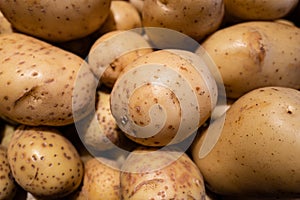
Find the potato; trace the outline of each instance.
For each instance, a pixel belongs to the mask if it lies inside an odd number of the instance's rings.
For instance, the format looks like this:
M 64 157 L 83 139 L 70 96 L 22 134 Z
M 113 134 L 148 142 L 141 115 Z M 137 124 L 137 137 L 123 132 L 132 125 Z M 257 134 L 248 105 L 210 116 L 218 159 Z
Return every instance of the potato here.
M 0 12 L 0 34 L 7 33 L 12 33 L 13 31 L 12 27 L 10 23 L 3 15 L 1 11 Z
M 7 148 L 1 145 L 0 146 L 0 199 L 2 200 L 9 199 L 13 199 L 14 195 L 15 196 L 17 189 L 17 185 L 14 180 L 12 176 L 12 173 L 8 162 L 7 155 Z
M 269 0 L 260 1 L 246 0 L 224 0 L 225 8 L 227 14 L 235 18 L 243 20 L 272 20 L 281 18 L 286 16 L 294 9 L 298 2 L 298 0 L 287 0 L 283 1 Z
M 0 37 L 0 100 L 0 115 L 19 123 L 36 126 L 41 125 L 59 126 L 69 124 L 87 115 L 92 109 L 94 105 L 92 101 L 97 83 L 94 78 L 93 74 L 90 72 L 83 59 L 73 54 L 26 35 L 17 33 L 1 34 Z
M 102 157 L 98 157 L 90 160 L 86 163 L 85 167 L 85 171 L 82 189 L 81 189 L 78 200 L 120 200 L 120 173 L 118 165 L 115 162 Z
M 155 149 L 139 149 L 132 152 L 128 157 L 123 165 L 120 177 L 121 187 L 121 195 L 122 199 L 127 200 L 156 199 L 189 199 L 200 200 L 205 199 L 205 191 L 204 182 L 201 173 L 195 164 L 184 152 L 180 152 L 168 150 L 163 150 L 155 151 Z
M 98 38 L 91 48 L 88 57 L 88 62 L 93 72 L 100 81 L 99 85 L 103 84 L 111 88 L 114 84 L 120 73 L 125 67 L 135 60 L 141 56 L 152 52 L 153 51 L 150 45 L 146 39 L 139 33 L 142 29 L 135 29 L 131 31 L 112 31 L 105 34 Z
M 90 149 L 94 151 L 103 151 L 111 149 L 116 146 L 120 145 L 121 141 L 125 137 L 121 130 L 119 129 L 115 120 L 111 113 L 110 106 L 110 93 L 102 91 L 98 91 L 96 101 L 96 111 L 92 115 L 85 119 L 81 121 L 77 125 L 81 138 L 84 144 Z
M 217 86 L 214 78 L 203 59 L 188 51 L 178 50 L 159 50 L 140 57 L 134 62 L 127 66 L 117 80 L 111 92 L 111 111 L 116 120 L 119 127 L 132 140 L 140 144 L 148 146 L 162 146 L 179 143 L 194 133 L 209 117 L 216 104 L 218 96 Z
M 298 157 L 300 153 L 300 145 L 299 134 L 300 126 L 299 122 L 300 116 L 300 91 L 291 88 L 281 87 L 263 87 L 251 91 L 241 97 L 234 102 L 224 115 L 225 121 L 220 118 L 211 124 L 215 131 L 213 132 L 205 131 L 199 135 L 192 146 L 192 157 L 202 173 L 209 189 L 218 194 L 229 196 L 246 197 L 262 197 L 282 197 L 289 198 L 299 196 L 300 192 L 300 175 L 298 172 L 300 169 L 300 161 Z M 207 152 L 204 148 L 204 139 L 211 134 L 217 134 L 218 131 L 220 135 L 216 143 L 212 145 L 212 150 Z
M 184 1 L 170 0 L 160 0 L 156 1 L 152 0 L 145 0 L 144 3 L 142 13 L 142 22 L 144 27 L 159 27 L 171 29 L 178 31 L 185 34 L 198 41 L 204 39 L 205 37 L 218 29 L 222 21 L 224 14 L 224 5 L 222 0 L 188 0 Z
M 111 2 L 110 13 L 106 20 L 101 27 L 99 31 L 99 32 L 103 34 L 109 32 L 117 30 L 128 30 L 142 27 L 141 17 L 138 11 L 133 5 L 126 1 L 116 0 Z
M 129 2 L 140 12 L 138 13 L 142 13 L 144 2 L 144 0 L 129 0 Z
M 8 161 L 11 168 L 13 177 L 20 186 L 35 196 L 50 199 L 66 196 L 77 189 L 81 183 L 83 176 L 83 164 L 77 151 L 70 141 L 64 137 L 55 129 L 48 127 L 32 127 L 21 125 L 16 130 L 8 148 Z
M 17 1 L 13 0 L 0 1 L 0 9 L 11 24 L 15 28 L 19 31 L 36 37 L 45 39 L 45 40 L 58 42 L 67 41 L 80 38 L 88 35 L 95 31 L 103 24 L 109 13 L 110 4 L 111 0 L 84 0 L 62 1 L 49 1 L 45 0 L 33 1 L 21 0 Z
M 218 30 L 202 43 L 202 47 L 205 49 L 217 66 L 222 77 L 225 86 L 226 92 L 228 98 L 237 98 L 246 93 L 256 88 L 267 86 L 282 86 L 300 89 L 300 50 L 299 46 L 300 42 L 300 29 L 294 26 L 284 24 L 275 22 L 245 22 Z

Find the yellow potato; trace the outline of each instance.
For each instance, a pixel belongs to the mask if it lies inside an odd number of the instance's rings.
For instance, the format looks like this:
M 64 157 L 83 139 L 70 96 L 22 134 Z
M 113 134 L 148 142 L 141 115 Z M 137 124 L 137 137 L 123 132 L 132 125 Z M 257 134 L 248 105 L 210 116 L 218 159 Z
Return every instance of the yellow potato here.
M 260 0 L 256 1 L 250 0 L 224 0 L 225 8 L 227 14 L 235 18 L 245 20 L 271 20 L 278 19 L 284 17 L 292 11 L 298 3 L 298 0 L 286 0 L 282 1 L 274 0 Z
M 295 26 L 274 22 L 245 22 L 239 24 L 227 27 L 216 32 L 203 42 L 202 47 L 205 49 L 217 66 L 222 77 L 225 86 L 227 97 L 232 98 L 237 98 L 249 91 L 259 87 L 268 86 L 282 86 L 291 87 L 296 89 L 300 89 L 300 50 L 299 46 L 300 42 L 300 29 Z
M 188 0 L 184 1 L 172 0 L 160 0 L 156 1 L 150 0 L 145 0 L 143 4 L 142 16 L 142 20 L 143 26 L 148 27 L 159 27 L 171 29 L 178 31 L 185 34 L 198 41 L 202 40 L 202 39 L 213 32 L 218 29 L 222 21 L 224 14 L 224 7 L 223 0 Z
M 264 88 L 255 89 L 241 97 L 233 103 L 224 116 L 225 122 L 220 118 L 211 124 L 213 132 L 208 129 L 199 135 L 192 146 L 192 153 L 193 159 L 202 173 L 209 189 L 218 194 L 232 196 L 244 197 L 248 196 L 261 197 L 294 197 L 300 194 L 300 175 L 298 172 L 300 169 L 300 160 L 298 159 L 300 152 L 300 144 L 299 135 L 300 126 L 299 122 L 300 116 L 300 91 L 291 88 L 279 87 L 262 87 Z M 218 131 L 221 135 L 216 142 L 211 144 L 212 148 L 209 152 L 204 147 L 204 140 L 212 134 L 218 135 Z
M 118 30 L 128 30 L 142 27 L 142 22 L 141 17 L 138 11 L 133 5 L 126 1 L 117 0 L 111 2 L 110 13 L 106 20 L 101 27 L 99 31 L 99 32 L 103 34 L 111 31 Z
M 45 125 L 58 126 L 70 124 L 82 118 L 88 114 L 94 106 L 92 101 L 97 83 L 96 82 L 93 75 L 86 66 L 84 60 L 74 54 L 62 50 L 42 41 L 26 35 L 17 33 L 1 34 L 0 37 L 0 100 L 0 115 L 13 121 L 24 124 L 37 126 L 38 125 Z
M 18 1 L 10 0 L 0 2 L 0 9 L 11 24 L 15 28 L 19 31 L 24 33 L 51 41 L 66 41 L 80 38 L 88 35 L 95 31 L 103 24 L 109 13 L 109 9 L 111 0 L 83 0 L 61 1 L 50 1 L 44 0 L 34 1 L 20 0 Z
M 201 173 L 195 164 L 184 152 L 168 150 L 155 151 L 155 149 L 139 149 L 132 152 L 127 158 L 121 169 L 120 181 L 121 183 L 121 199 L 126 200 L 158 199 L 186 199 L 201 200 L 205 198 L 205 191 L 204 182 Z

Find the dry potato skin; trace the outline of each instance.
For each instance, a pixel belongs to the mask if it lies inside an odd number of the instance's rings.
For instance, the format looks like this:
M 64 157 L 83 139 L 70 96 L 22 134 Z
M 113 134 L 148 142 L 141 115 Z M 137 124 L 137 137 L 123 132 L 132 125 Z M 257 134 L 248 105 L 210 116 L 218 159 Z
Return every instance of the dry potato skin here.
M 17 33 L 5 34 L 0 35 L 0 60 L 1 64 L 0 69 L 0 115 L 19 123 L 36 126 L 41 125 L 60 126 L 74 123 L 73 114 L 82 111 L 83 117 L 88 111 L 88 107 L 90 104 L 89 98 L 93 92 L 90 88 L 94 84 L 89 80 L 93 80 L 93 74 L 88 72 L 82 73 L 81 78 L 78 78 L 79 71 L 84 62 L 81 58 L 76 55 L 53 46 L 32 37 Z M 83 80 L 80 92 L 77 96 L 73 96 L 74 88 L 74 83 Z M 80 113 L 77 114 L 79 119 Z
M 197 164 L 200 169 L 209 188 L 216 193 L 223 195 L 241 196 L 270 197 L 287 197 L 299 196 L 300 193 L 299 186 L 300 177 L 298 172 L 300 169 L 300 160 L 298 159 L 300 151 L 299 129 L 300 109 L 300 92 L 294 89 L 279 87 L 267 87 L 254 90 L 246 94 L 233 103 L 226 113 L 224 126 L 218 141 L 210 153 L 202 159 L 198 157 L 199 151 L 204 139 L 208 133 L 207 130 L 196 139 L 192 149 L 193 155 L 193 159 Z M 221 121 L 216 121 L 212 124 L 217 124 Z
M 79 187 L 83 177 L 83 164 L 77 151 L 71 142 L 64 137 L 55 129 L 48 127 L 32 127 L 21 125 L 16 130 L 8 148 L 8 161 L 12 171 L 13 176 L 16 181 L 21 187 L 35 196 L 48 199 L 53 198 L 63 197 L 69 194 Z

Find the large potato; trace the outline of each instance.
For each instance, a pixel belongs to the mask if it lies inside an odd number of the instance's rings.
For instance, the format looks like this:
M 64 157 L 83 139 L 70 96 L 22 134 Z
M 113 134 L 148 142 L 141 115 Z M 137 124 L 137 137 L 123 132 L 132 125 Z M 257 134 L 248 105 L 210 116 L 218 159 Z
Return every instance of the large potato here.
M 236 98 L 251 90 L 259 87 L 276 85 L 290 87 L 300 89 L 300 29 L 294 26 L 275 22 L 245 22 L 222 29 L 216 32 L 203 42 L 203 47 L 211 57 L 216 64 L 223 79 L 227 95 L 227 97 Z
M 143 26 L 148 27 L 159 27 L 172 29 L 178 31 L 187 35 L 198 41 L 202 39 L 216 30 L 220 25 L 222 21 L 224 13 L 224 5 L 222 0 L 188 0 L 184 1 L 170 0 L 145 0 L 144 3 L 142 13 L 142 18 Z
M 4 1 L 0 1 L 0 9 L 6 17 L 16 29 L 22 32 L 41 38 L 51 41 L 66 41 L 75 39 L 86 36 L 97 30 L 102 25 L 109 13 L 109 11 L 111 0 L 83 0 L 61 1 L 53 1 L 41 0 L 37 1 L 17 0 L 8 0 Z
M 94 95 L 93 85 L 96 86 L 93 75 L 86 66 L 84 60 L 73 54 L 55 47 L 32 37 L 17 33 L 10 34 L 1 34 L 0 37 L 0 99 L 0 115 L 16 122 L 31 125 L 46 125 L 57 126 L 69 124 L 74 122 L 74 116 L 78 119 L 83 117 L 89 113 L 93 105 L 91 101 Z
M 172 150 L 152 151 L 156 149 L 139 149 L 132 152 L 127 158 L 122 167 L 122 171 L 120 176 L 121 186 L 121 199 L 128 200 L 157 199 L 187 199 L 200 200 L 205 199 L 205 192 L 204 181 L 200 171 L 192 160 L 184 152 L 170 151 Z
M 262 197 L 267 196 L 275 198 L 276 196 L 289 197 L 300 195 L 300 162 L 299 158 L 300 150 L 300 126 L 299 122 L 300 116 L 300 91 L 294 89 L 282 87 L 264 87 L 252 91 L 246 94 L 233 103 L 225 115 L 224 127 L 222 120 L 218 120 L 210 125 L 216 128 L 214 132 L 206 131 L 200 135 L 192 146 L 192 151 L 193 159 L 200 169 L 209 188 L 218 194 L 238 196 L 251 196 Z M 215 134 L 218 130 L 220 133 L 220 137 L 210 152 L 204 153 L 203 143 L 208 134 Z
M 286 0 L 282 1 L 274 0 L 266 0 L 262 1 L 262 0 L 257 1 L 249 0 L 224 0 L 225 8 L 227 14 L 235 18 L 245 20 L 271 20 L 280 18 L 284 17 L 292 11 L 297 4 L 299 0 Z

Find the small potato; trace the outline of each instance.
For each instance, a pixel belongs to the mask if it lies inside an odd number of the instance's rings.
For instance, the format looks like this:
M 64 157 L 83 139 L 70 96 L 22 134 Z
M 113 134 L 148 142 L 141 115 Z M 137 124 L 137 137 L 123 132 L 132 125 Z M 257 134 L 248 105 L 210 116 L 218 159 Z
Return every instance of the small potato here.
M 17 189 L 17 185 L 14 180 L 12 176 L 12 173 L 8 162 L 7 153 L 7 148 L 1 145 L 0 146 L 0 199 L 2 200 L 6 200 L 13 199 L 14 195 L 15 196 Z
M 102 157 L 98 157 L 90 160 L 85 164 L 85 172 L 83 181 L 83 185 L 79 194 L 78 200 L 120 200 L 120 175 L 119 166 L 113 161 Z
M 261 21 L 262 22 L 246 22 L 227 27 L 218 31 L 213 34 L 202 43 L 202 47 L 205 49 L 217 66 L 222 77 L 228 98 L 237 98 L 246 93 L 256 88 L 267 86 L 282 86 L 300 89 L 300 50 L 299 46 L 300 42 L 300 29 L 295 26 L 282 23 Z
M 93 74 L 89 70 L 84 60 L 76 55 L 53 46 L 40 40 L 18 33 L 12 33 L 10 34 L 1 34 L 0 37 L 0 100 L 0 115 L 18 123 L 35 126 L 40 125 L 60 126 L 70 124 L 82 118 L 88 114 L 94 106 L 92 102 L 97 83 L 94 78 Z
M 115 145 L 119 146 L 123 137 L 125 137 L 121 130 L 119 129 L 115 120 L 111 113 L 110 106 L 110 93 L 102 91 L 98 91 L 96 101 L 96 109 L 95 113 L 91 116 L 79 122 L 80 124 L 77 125 L 80 133 L 80 136 L 83 142 L 87 147 L 96 151 L 103 151 L 108 150 L 116 146 Z
M 83 0 L 61 1 L 53 1 L 41 0 L 37 1 L 17 0 L 7 0 L 5 1 L 0 1 L 0 9 L 11 24 L 15 28 L 19 31 L 30 35 L 50 41 L 57 42 L 67 41 L 76 39 L 87 36 L 98 29 L 103 24 L 109 13 L 109 9 L 111 0 Z
M 35 196 L 49 199 L 53 199 L 66 196 L 77 189 L 81 183 L 83 176 L 83 164 L 77 151 L 70 141 L 65 138 L 56 129 L 44 127 L 31 127 L 20 125 L 16 130 L 8 148 L 8 161 L 12 171 L 13 176 L 16 181 L 21 187 Z
M 98 38 L 91 48 L 88 58 L 88 62 L 93 72 L 100 81 L 98 85 L 103 84 L 111 88 L 114 84 L 119 75 L 124 68 L 131 63 L 141 56 L 152 52 L 153 51 L 150 45 L 146 39 L 139 33 L 138 34 L 139 30 L 134 31 L 115 31 L 109 32 L 105 34 Z
M 281 18 L 287 16 L 295 7 L 298 3 L 298 0 L 286 0 L 282 1 L 272 0 L 266 0 L 262 1 L 262 0 L 257 1 L 249 0 L 224 0 L 225 8 L 227 14 L 235 18 L 243 20 L 272 20 Z
M 225 121 L 217 119 L 210 126 L 214 127 L 214 132 L 205 131 L 198 136 L 191 148 L 193 159 L 202 173 L 209 189 L 214 192 L 221 195 L 240 197 L 236 199 L 245 199 L 241 197 L 257 197 L 253 199 L 268 197 L 275 199 L 275 197 L 291 199 L 300 195 L 300 162 L 299 158 L 300 150 L 300 126 L 299 122 L 300 116 L 300 91 L 291 88 L 279 87 L 263 87 L 251 91 L 241 97 L 234 102 L 224 115 Z M 220 133 L 218 140 L 212 146 L 211 151 L 206 152 L 204 148 L 204 139 L 212 134 L 217 134 Z
M 0 34 L 7 33 L 12 33 L 13 31 L 11 24 L 3 15 L 1 11 L 0 12 Z
M 141 17 L 138 11 L 133 5 L 126 1 L 117 0 L 111 2 L 110 13 L 106 20 L 101 27 L 99 31 L 99 32 L 103 34 L 109 32 L 117 30 L 128 30 L 142 27 Z
M 122 199 L 127 200 L 156 199 L 188 199 L 201 200 L 205 199 L 205 192 L 204 181 L 199 170 L 193 161 L 183 152 L 169 151 L 167 150 L 155 151 L 155 149 L 140 149 L 132 152 L 126 160 L 121 169 L 122 170 L 120 178 L 121 184 L 121 195 Z
M 199 41 L 205 38 L 205 37 L 218 29 L 222 21 L 224 14 L 224 7 L 223 0 L 188 0 L 184 1 L 170 0 L 145 0 L 144 3 L 142 13 L 142 20 L 143 26 L 148 27 L 159 27 L 171 29 L 178 31 L 189 36 L 195 40 Z

